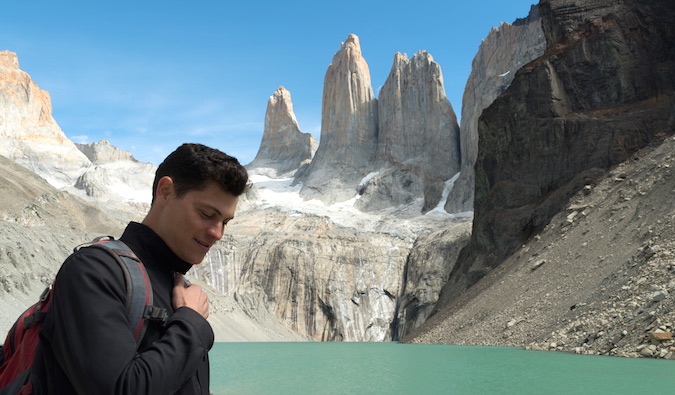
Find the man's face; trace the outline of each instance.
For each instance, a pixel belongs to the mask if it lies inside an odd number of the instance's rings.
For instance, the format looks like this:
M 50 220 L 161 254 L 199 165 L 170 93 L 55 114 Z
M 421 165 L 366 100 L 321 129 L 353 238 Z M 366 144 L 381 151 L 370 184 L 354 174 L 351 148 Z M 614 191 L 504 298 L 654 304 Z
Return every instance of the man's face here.
M 233 218 L 238 198 L 229 193 L 224 191 L 214 182 L 210 182 L 204 190 L 190 190 L 180 198 L 176 197 L 172 182 L 170 182 L 170 189 L 162 196 L 164 207 L 161 214 L 156 231 L 179 258 L 194 265 L 200 263 L 213 244 L 222 238 L 225 224 Z

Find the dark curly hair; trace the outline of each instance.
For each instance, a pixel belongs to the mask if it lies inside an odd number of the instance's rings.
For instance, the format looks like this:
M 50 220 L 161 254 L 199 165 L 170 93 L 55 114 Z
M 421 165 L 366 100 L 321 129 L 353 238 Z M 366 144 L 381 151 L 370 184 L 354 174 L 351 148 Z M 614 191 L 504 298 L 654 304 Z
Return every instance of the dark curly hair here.
M 249 178 L 246 170 L 237 159 L 218 150 L 201 144 L 191 143 L 185 143 L 167 156 L 157 169 L 153 183 L 152 202 L 154 202 L 159 180 L 165 176 L 171 177 L 174 183 L 175 191 L 179 198 L 183 196 L 190 190 L 203 190 L 211 180 L 216 182 L 223 191 L 230 193 L 235 197 L 243 194 L 249 186 Z

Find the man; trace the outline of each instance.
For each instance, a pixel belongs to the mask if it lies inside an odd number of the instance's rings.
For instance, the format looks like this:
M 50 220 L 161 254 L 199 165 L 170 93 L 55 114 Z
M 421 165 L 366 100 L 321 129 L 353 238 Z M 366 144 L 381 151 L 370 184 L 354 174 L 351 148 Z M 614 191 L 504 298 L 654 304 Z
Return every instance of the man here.
M 44 323 L 34 369 L 33 386 L 37 393 L 60 394 L 209 394 L 209 367 L 208 352 L 214 343 L 214 334 L 207 320 L 209 307 L 207 295 L 197 284 L 188 285 L 183 276 L 192 266 L 201 262 L 212 245 L 222 237 L 225 225 L 233 218 L 238 198 L 246 189 L 249 180 L 246 171 L 235 158 L 201 144 L 184 144 L 171 153 L 158 168 L 154 181 L 151 208 L 142 223 L 130 222 L 120 239 L 130 247 L 145 265 L 153 289 L 154 305 L 168 310 L 169 318 L 165 325 L 151 321 L 138 349 L 125 307 L 125 282 L 122 269 L 109 254 L 97 248 L 84 248 L 73 254 L 64 263 L 55 280 L 51 311 Z

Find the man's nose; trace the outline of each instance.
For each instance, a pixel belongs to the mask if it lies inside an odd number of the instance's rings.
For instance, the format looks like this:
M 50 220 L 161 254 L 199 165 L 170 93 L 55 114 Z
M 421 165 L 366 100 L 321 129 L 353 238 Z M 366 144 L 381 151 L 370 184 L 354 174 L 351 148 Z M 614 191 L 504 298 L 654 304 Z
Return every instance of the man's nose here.
M 219 240 L 222 238 L 224 231 L 224 224 L 223 224 L 219 222 L 208 228 L 208 232 L 209 236 L 215 240 Z

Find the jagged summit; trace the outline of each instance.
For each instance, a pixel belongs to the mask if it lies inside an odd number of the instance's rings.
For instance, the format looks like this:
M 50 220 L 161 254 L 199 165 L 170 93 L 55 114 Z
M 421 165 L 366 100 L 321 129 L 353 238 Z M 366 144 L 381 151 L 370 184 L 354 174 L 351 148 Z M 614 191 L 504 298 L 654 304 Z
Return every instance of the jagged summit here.
M 293 174 L 304 164 L 309 162 L 317 148 L 317 140 L 310 134 L 301 132 L 293 110 L 290 92 L 281 85 L 269 99 L 265 119 L 264 132 L 259 150 L 254 160 L 246 166 L 251 172 L 268 175 L 273 177 L 282 176 L 286 174 Z
M 76 147 L 83 153 L 84 153 L 91 162 L 95 164 L 102 164 L 117 161 L 126 160 L 134 162 L 138 162 L 130 152 L 119 149 L 111 145 L 106 139 L 103 139 L 98 142 L 94 142 L 87 144 L 82 144 L 76 143 Z
M 0 51 L 0 154 L 35 172 L 57 188 L 73 185 L 75 179 L 92 164 L 64 134 L 52 116 L 52 107 L 49 93 L 40 89 L 30 76 L 19 68 L 18 58 L 15 53 L 8 51 Z
M 0 52 L 0 68 L 8 70 L 13 69 L 19 70 L 19 65 L 18 58 L 16 53 L 6 50 Z
M 371 84 L 369 68 L 361 52 L 358 37 L 351 33 L 335 55 L 325 75 L 322 104 L 321 134 L 319 147 L 311 163 L 306 170 L 296 175 L 296 182 L 303 182 L 301 194 L 306 198 L 317 198 L 328 203 L 332 203 L 347 200 L 355 196 L 356 187 L 361 179 L 370 172 L 376 148 L 377 134 L 377 103 Z
M 375 162 L 380 171 L 364 188 L 363 195 L 358 202 L 359 207 L 366 210 L 376 209 L 394 205 L 409 204 L 420 198 L 425 199 L 421 209 L 425 212 L 436 206 L 441 198 L 445 182 L 457 173 L 460 167 L 459 127 L 455 113 L 446 96 L 441 67 L 426 50 L 420 50 L 410 59 L 402 53 L 395 54 L 393 64 L 389 75 L 380 91 L 378 101 L 378 132 Z
M 322 123 L 320 145 L 310 165 L 296 175 L 295 183 L 304 183 L 300 194 L 307 199 L 315 198 L 329 204 L 349 200 L 360 194 L 357 206 L 363 210 L 370 211 L 403 205 L 419 206 L 416 211 L 426 211 L 438 204 L 446 182 L 458 172 L 460 163 L 459 130 L 455 113 L 445 94 L 441 69 L 428 52 L 421 50 L 410 59 L 404 54 L 396 53 L 390 74 L 381 90 L 379 99 L 375 98 L 371 84 L 369 68 L 362 54 L 358 37 L 351 33 L 334 56 L 325 76 L 322 107 Z

